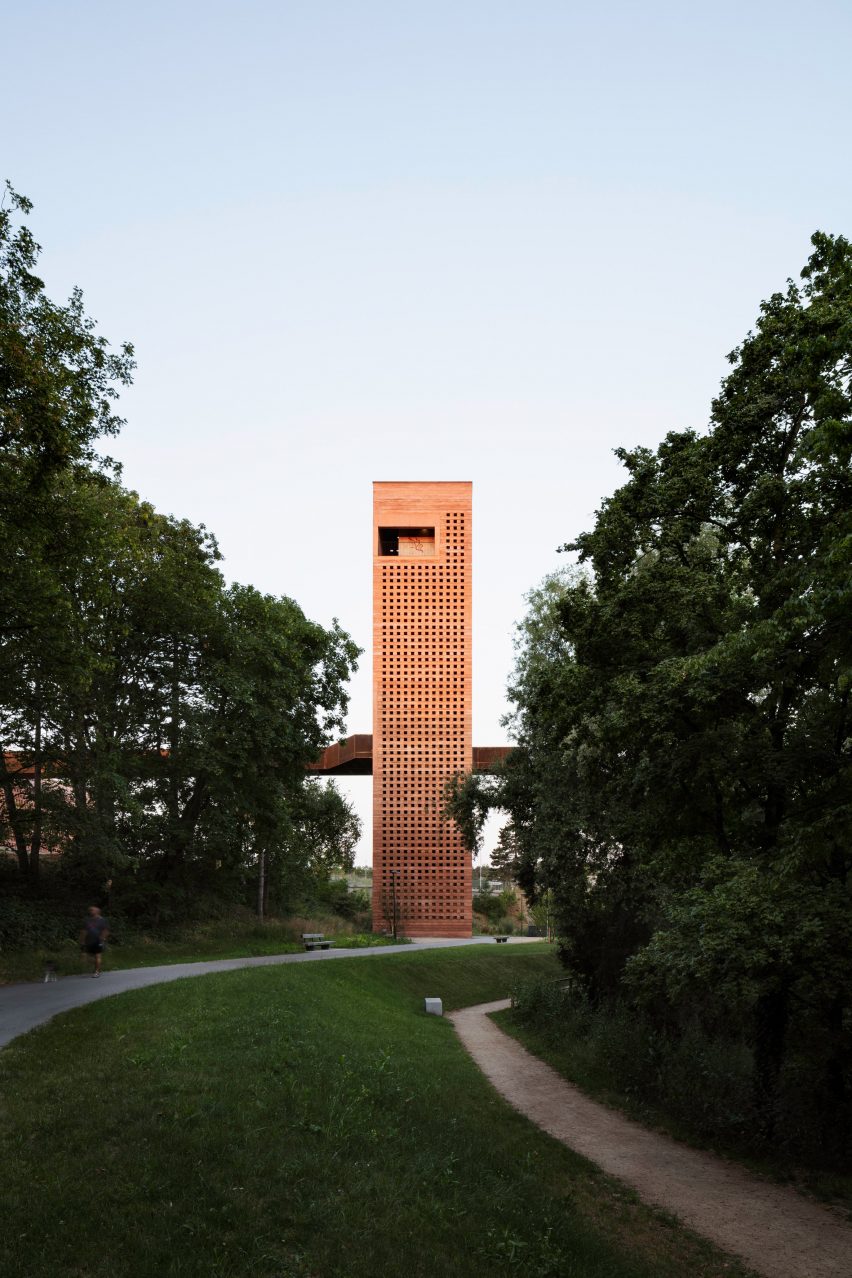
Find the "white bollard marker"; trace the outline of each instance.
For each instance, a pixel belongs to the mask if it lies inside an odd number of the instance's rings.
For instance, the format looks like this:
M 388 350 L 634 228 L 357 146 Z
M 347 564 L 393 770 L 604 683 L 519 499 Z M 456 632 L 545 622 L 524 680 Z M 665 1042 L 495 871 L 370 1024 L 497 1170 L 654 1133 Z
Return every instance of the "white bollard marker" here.
M 424 1000 L 425 1013 L 439 1016 L 443 1016 L 442 1002 L 441 998 L 427 997 Z

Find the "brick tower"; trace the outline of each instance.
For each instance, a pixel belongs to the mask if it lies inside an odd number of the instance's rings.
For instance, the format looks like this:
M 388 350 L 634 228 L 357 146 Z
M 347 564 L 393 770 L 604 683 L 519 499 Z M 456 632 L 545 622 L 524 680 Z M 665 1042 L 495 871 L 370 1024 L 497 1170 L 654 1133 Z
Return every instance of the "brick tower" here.
M 440 818 L 444 782 L 456 772 L 471 770 L 471 537 L 472 485 L 468 482 L 378 482 L 374 484 L 373 543 L 373 799 L 374 803 L 373 898 L 374 929 L 390 928 L 395 911 L 399 933 L 410 936 L 470 936 L 472 923 L 471 861 L 454 826 Z

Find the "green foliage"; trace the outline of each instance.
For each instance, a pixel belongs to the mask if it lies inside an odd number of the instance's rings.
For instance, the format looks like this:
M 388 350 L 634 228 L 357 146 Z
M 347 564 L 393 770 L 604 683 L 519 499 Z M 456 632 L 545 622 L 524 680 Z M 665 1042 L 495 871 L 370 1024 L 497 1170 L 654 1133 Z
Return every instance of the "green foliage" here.
M 474 911 L 485 916 L 490 921 L 495 922 L 503 915 L 505 907 L 499 896 L 482 893 L 473 895 L 473 907 Z
M 443 796 L 443 814 L 445 818 L 453 820 L 460 833 L 466 848 L 475 857 L 481 846 L 482 829 L 490 807 L 488 791 L 489 771 L 469 774 L 459 773 L 450 778 L 446 784 Z
M 745 1017 L 759 1127 L 767 1140 L 778 1125 L 781 1086 L 791 1041 L 811 1042 L 810 1069 L 826 1140 L 850 1131 L 852 1060 L 852 745 L 848 697 L 852 678 L 852 548 L 852 244 L 818 233 L 802 280 L 762 304 L 756 328 L 730 357 L 732 369 L 712 407 L 711 431 L 670 433 L 658 449 L 618 450 L 629 477 L 598 513 L 594 527 L 570 544 L 580 561 L 531 594 L 511 690 L 517 748 L 486 785 L 470 777 L 455 790 L 477 822 L 489 806 L 507 810 L 518 851 L 518 880 L 531 900 L 551 889 L 563 960 L 595 1005 L 629 999 L 666 1032 L 685 1026 L 696 1004 L 726 999 L 731 1018 Z M 724 1034 L 724 1019 L 707 1032 Z
M 236 585 L 226 588 L 216 565 L 217 547 L 207 531 L 158 514 L 116 483 L 88 471 L 76 471 L 46 481 L 40 501 L 49 506 L 54 534 L 43 546 L 35 588 L 44 586 L 46 620 L 36 633 L 23 628 L 7 643 L 1 672 L 4 739 L 44 775 L 40 804 L 20 803 L 16 831 L 32 854 L 22 867 L 36 873 L 39 845 L 61 845 L 69 890 L 87 892 L 141 871 L 160 886 L 170 883 L 187 894 L 200 889 L 237 897 L 245 891 L 245 873 L 263 848 L 276 863 L 276 873 L 346 860 L 358 835 L 353 815 L 336 793 L 306 780 L 305 767 L 341 729 L 346 700 L 344 681 L 358 650 L 337 626 L 327 631 L 308 620 L 295 603 Z
M 490 869 L 491 874 L 501 880 L 507 888 L 516 881 L 521 868 L 521 850 L 514 826 L 510 821 L 501 828 L 496 845 L 492 850 L 490 858 L 491 862 Z
M 74 912 L 65 902 L 54 902 L 32 901 L 13 896 L 0 897 L 0 953 L 13 949 L 47 949 L 64 946 L 69 940 L 76 938 L 79 933 L 83 911 Z
M 134 365 L 132 346 L 125 342 L 116 353 L 110 352 L 107 340 L 96 335 L 93 322 L 84 312 L 81 292 L 76 288 L 65 306 L 49 301 L 36 271 L 40 248 L 23 220 L 32 211 L 31 201 L 17 194 L 8 182 L 0 209 L 0 454 L 15 457 L 22 488 L 26 489 L 52 471 L 76 461 L 94 459 L 93 444 L 99 436 L 116 434 L 122 423 L 112 408 L 116 385 L 129 383 Z
M 540 935 L 550 938 L 552 933 L 553 925 L 555 902 L 552 889 L 546 889 L 538 895 L 536 903 L 530 907 L 530 916 Z
M 514 934 L 519 921 L 511 915 L 513 910 L 518 914 L 519 904 L 517 895 L 513 888 L 505 888 L 496 895 L 478 894 L 473 897 L 473 908 L 477 912 L 486 916 L 489 926 L 484 930 L 500 934 Z
M 770 1166 L 796 1166 L 809 1178 L 815 1172 L 847 1169 L 846 1149 L 839 1133 L 826 1141 L 819 1110 L 818 1079 L 808 1042 L 793 1036 L 780 1079 L 775 1129 L 769 1141 L 753 1086 L 754 1053 L 747 1036 L 748 1020 L 716 1005 L 714 1018 L 707 1007 L 696 1009 L 676 1027 L 662 1028 L 657 1018 L 622 1002 L 591 1004 L 581 987 L 569 980 L 521 981 L 512 991 L 513 1014 L 501 1027 L 512 1029 L 531 1050 L 542 1055 L 572 1081 L 596 1097 L 619 1106 L 646 1123 L 663 1125 L 677 1136 L 748 1158 L 770 1158 Z
M 330 908 L 335 914 L 344 919 L 354 919 L 361 915 L 366 915 L 370 909 L 370 896 L 366 891 L 358 890 L 350 892 L 346 879 L 330 879 L 317 883 L 314 890 L 318 901 Z
M 751 1080 L 751 1054 L 743 1042 L 710 1037 L 696 1019 L 686 1023 L 679 1034 L 666 1034 L 650 1019 L 621 1004 L 594 1007 L 578 988 L 560 981 L 522 983 L 512 993 L 518 1025 L 541 1034 L 548 1048 L 558 1051 L 561 1065 L 568 1075 L 597 1095 L 623 1098 L 637 1115 L 653 1122 L 660 1113 L 699 1141 L 718 1140 L 741 1151 L 758 1152 L 760 1147 Z
M 4 549 L 0 572 L 0 812 L 3 835 L 15 849 L 22 887 L 39 892 L 43 850 L 60 850 L 66 896 L 102 895 L 111 882 L 115 895 L 156 925 L 195 913 L 202 900 L 247 901 L 270 890 L 297 897 L 311 874 L 323 875 L 328 864 L 346 864 L 357 839 L 357 819 L 338 794 L 306 779 L 306 766 L 344 730 L 348 680 L 359 651 L 336 622 L 328 630 L 308 620 L 294 601 L 223 581 L 215 539 L 204 527 L 161 514 L 123 486 L 95 451 L 98 439 L 120 429 L 113 405 L 117 386 L 128 381 L 134 363 L 129 345 L 113 354 L 84 313 L 79 291 L 65 307 L 49 302 L 34 271 L 39 249 L 22 220 L 30 203 L 10 190 L 0 214 L 0 535 Z M 30 771 L 26 782 L 16 772 L 16 760 Z M 260 866 L 270 871 L 258 885 Z

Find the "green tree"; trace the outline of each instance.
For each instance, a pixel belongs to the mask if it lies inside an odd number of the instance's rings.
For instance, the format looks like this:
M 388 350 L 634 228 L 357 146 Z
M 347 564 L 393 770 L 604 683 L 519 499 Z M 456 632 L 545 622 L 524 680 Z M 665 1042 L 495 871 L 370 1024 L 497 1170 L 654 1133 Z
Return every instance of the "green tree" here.
M 113 353 L 84 311 L 81 291 L 75 289 L 65 306 L 50 301 L 36 272 L 40 249 L 24 221 L 32 205 L 7 184 L 0 210 L 0 536 L 3 545 L 0 572 L 0 746 L 28 744 L 33 776 L 33 789 L 22 804 L 5 767 L 5 752 L 0 748 L 5 817 L 12 831 L 22 875 L 36 880 L 42 843 L 57 792 L 45 783 L 45 719 L 50 693 L 45 646 L 57 602 L 57 589 L 50 564 L 45 562 L 46 548 L 63 525 L 54 484 L 64 471 L 83 462 L 95 462 L 95 443 L 100 436 L 115 434 L 121 423 L 113 408 L 118 385 L 129 383 L 133 367 L 133 348 L 126 343 Z M 26 720 L 28 741 L 14 739 Z
M 51 472 L 78 460 L 95 460 L 94 443 L 102 436 L 116 434 L 122 423 L 114 409 L 115 386 L 128 383 L 134 366 L 132 345 L 126 343 L 113 353 L 106 339 L 96 334 L 93 321 L 85 314 L 81 290 L 75 289 L 66 305 L 55 304 L 46 295 L 43 282 L 36 273 L 40 248 L 22 218 L 31 212 L 32 202 L 16 193 L 8 182 L 0 210 L 0 456 L 15 459 L 23 486 L 32 485 Z
M 31 204 L 8 188 L 0 214 L 0 561 L 0 776 L 4 816 L 23 878 L 36 887 L 43 845 L 61 845 L 64 879 L 93 889 L 117 872 L 131 872 L 163 902 L 170 891 L 191 902 L 201 890 L 244 896 L 253 869 L 271 856 L 320 873 L 332 846 L 345 859 L 352 833 L 352 814 L 332 792 L 320 794 L 305 778 L 306 765 L 345 727 L 346 683 L 359 651 L 336 623 L 328 630 L 306 619 L 296 603 L 222 581 L 215 540 L 204 528 L 162 515 L 117 482 L 114 466 L 95 452 L 98 439 L 115 433 L 122 423 L 113 409 L 117 387 L 130 380 L 134 354 L 128 344 L 113 353 L 84 312 L 79 290 L 63 307 L 50 301 L 35 270 L 40 249 L 23 221 Z M 32 769 L 32 785 L 21 785 L 18 762 Z
M 496 845 L 492 850 L 490 860 L 490 874 L 498 878 L 507 886 L 516 881 L 520 869 L 521 855 L 518 837 L 512 822 L 508 821 L 504 824 L 499 833 Z
M 267 891 L 272 893 L 278 908 L 291 909 L 298 906 L 300 899 L 328 891 L 333 875 L 353 868 L 355 851 L 361 832 L 361 823 L 354 809 L 333 784 L 308 776 L 288 802 L 267 858 L 268 872 L 264 877 Z
M 712 407 L 711 431 L 671 433 L 657 450 L 619 450 L 629 479 L 601 508 L 593 528 L 567 547 L 579 555 L 579 568 L 550 580 L 531 598 L 512 687 L 517 744 L 489 801 L 509 811 L 521 852 L 520 881 L 533 893 L 552 887 L 564 957 L 596 998 L 631 995 L 669 1024 L 700 999 L 728 1019 L 749 1015 L 755 1063 L 755 1096 L 765 1133 L 772 1137 L 790 1033 L 810 1059 L 828 1133 L 838 1134 L 849 1115 L 850 1054 L 852 779 L 849 723 L 852 496 L 852 245 L 818 233 L 802 279 L 764 302 L 754 331 L 730 357 L 732 369 Z
M 236 858 L 241 864 L 286 845 L 305 808 L 306 768 L 329 742 L 344 731 L 347 702 L 346 683 L 360 651 L 336 623 L 328 630 L 308 620 L 294 601 L 261 594 L 252 588 L 235 585 L 224 592 L 219 631 L 207 654 L 202 673 L 202 696 L 188 744 L 190 781 L 182 811 L 183 829 L 163 862 L 171 874 L 182 863 L 202 856 L 226 863 Z

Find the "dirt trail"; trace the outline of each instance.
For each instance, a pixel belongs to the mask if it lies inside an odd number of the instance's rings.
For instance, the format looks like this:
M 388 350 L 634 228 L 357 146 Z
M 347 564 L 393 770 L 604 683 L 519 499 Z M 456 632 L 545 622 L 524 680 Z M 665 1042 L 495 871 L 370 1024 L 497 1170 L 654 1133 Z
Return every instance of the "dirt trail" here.
M 732 1164 L 648 1130 L 587 1097 L 498 1028 L 487 1014 L 510 1006 L 505 1000 L 463 1009 L 450 1015 L 462 1042 L 487 1077 L 510 1104 L 550 1134 L 638 1191 L 642 1200 L 664 1209 L 724 1250 L 740 1257 L 766 1278 L 852 1278 L 852 1229 L 838 1213 L 807 1200 L 792 1189 L 763 1181 Z

